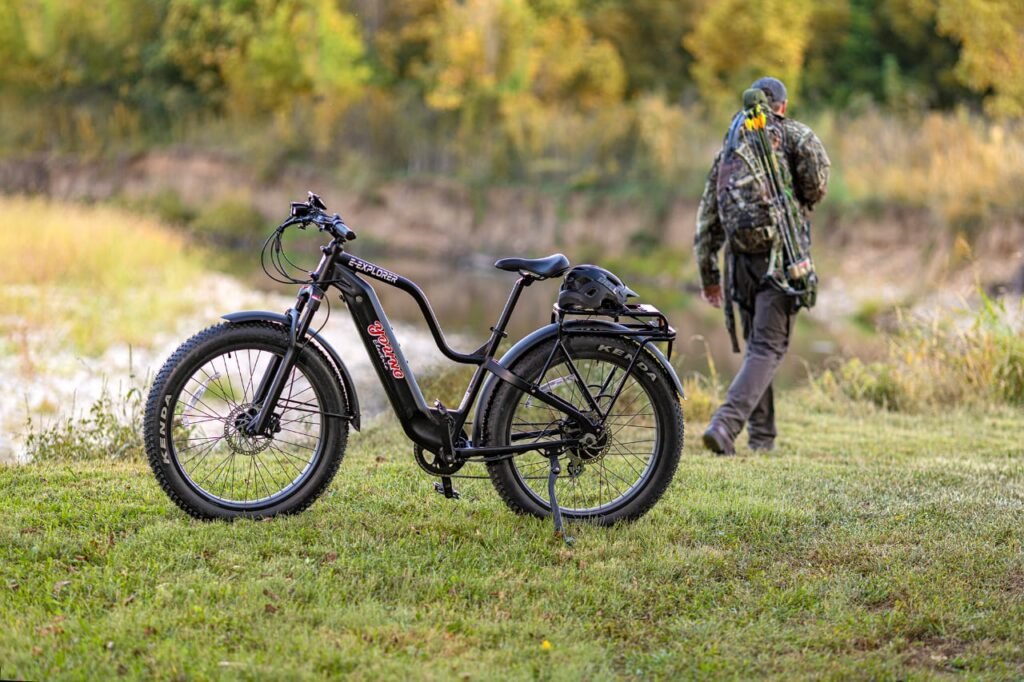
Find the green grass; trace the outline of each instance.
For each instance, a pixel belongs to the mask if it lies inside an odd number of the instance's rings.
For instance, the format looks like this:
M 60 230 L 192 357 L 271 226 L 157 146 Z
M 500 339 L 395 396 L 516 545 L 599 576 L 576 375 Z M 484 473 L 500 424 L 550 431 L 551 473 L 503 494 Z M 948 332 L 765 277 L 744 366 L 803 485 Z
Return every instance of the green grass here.
M 911 416 L 854 404 L 841 408 L 805 390 L 782 397 L 780 452 L 716 459 L 695 445 L 701 424 L 691 425 L 691 441 L 670 491 L 648 516 L 632 525 L 608 529 L 573 527 L 579 543 L 570 550 L 552 536 L 550 522 L 509 514 L 486 481 L 462 482 L 464 499 L 454 503 L 430 492 L 430 480 L 412 465 L 410 446 L 390 421 L 379 422 L 352 438 L 352 446 L 327 496 L 302 515 L 265 522 L 199 523 L 172 507 L 141 462 L 55 462 L 0 469 L 0 674 L 1 678 L 309 679 L 347 675 L 356 678 L 603 679 L 627 677 L 928 678 L 963 672 L 994 679 L 1024 676 L 1024 468 L 1020 443 L 1024 413 L 1008 410 Z

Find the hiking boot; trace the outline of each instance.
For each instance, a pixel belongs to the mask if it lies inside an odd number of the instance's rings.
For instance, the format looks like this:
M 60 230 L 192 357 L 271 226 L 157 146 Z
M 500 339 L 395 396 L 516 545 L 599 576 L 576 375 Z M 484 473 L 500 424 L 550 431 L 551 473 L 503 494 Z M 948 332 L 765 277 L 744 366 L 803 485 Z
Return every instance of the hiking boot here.
M 766 453 L 771 452 L 775 450 L 775 445 L 774 441 L 760 441 L 758 442 L 750 442 L 749 447 L 752 451 Z
M 718 455 L 735 455 L 735 448 L 732 440 L 721 426 L 712 423 L 703 434 L 703 442 L 706 448 Z

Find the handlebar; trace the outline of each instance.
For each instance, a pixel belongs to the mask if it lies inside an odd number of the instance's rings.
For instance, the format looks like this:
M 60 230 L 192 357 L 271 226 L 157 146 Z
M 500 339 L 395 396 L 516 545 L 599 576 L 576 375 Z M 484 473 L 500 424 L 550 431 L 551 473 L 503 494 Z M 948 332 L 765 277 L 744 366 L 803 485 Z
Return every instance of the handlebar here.
M 311 216 L 310 222 L 318 226 L 319 229 L 329 232 L 333 237 L 346 241 L 351 241 L 356 239 L 356 234 L 346 225 L 341 217 L 336 212 L 332 215 L 322 212 L 320 212 L 314 216 Z
M 326 213 L 326 207 L 318 195 L 309 192 L 307 202 L 291 202 L 291 217 L 282 224 L 281 229 L 293 224 L 298 224 L 303 228 L 308 224 L 312 223 L 322 231 L 326 231 L 336 239 L 347 241 L 355 240 L 357 236 L 344 222 L 338 213 L 330 214 Z

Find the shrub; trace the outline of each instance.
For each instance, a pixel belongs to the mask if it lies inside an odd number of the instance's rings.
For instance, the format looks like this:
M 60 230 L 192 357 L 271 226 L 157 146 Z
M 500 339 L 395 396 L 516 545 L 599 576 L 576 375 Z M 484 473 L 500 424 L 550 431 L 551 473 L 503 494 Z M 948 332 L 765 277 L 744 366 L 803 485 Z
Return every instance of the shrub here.
M 75 461 L 107 459 L 112 460 L 134 460 L 142 458 L 143 444 L 138 428 L 142 421 L 143 393 L 137 388 L 131 388 L 120 404 L 116 404 L 109 392 L 105 389 L 86 414 L 80 417 L 62 417 L 52 424 L 39 427 L 29 418 L 26 425 L 26 454 L 31 462 Z
M 857 359 L 852 359 L 825 373 L 818 381 L 818 387 L 826 392 L 853 400 L 869 402 L 889 410 L 918 411 L 930 408 L 969 405 L 979 406 L 999 404 L 1024 405 L 1024 337 L 1020 335 L 1021 310 L 1009 311 L 1003 301 L 994 301 L 981 293 L 981 307 L 969 317 L 938 318 L 930 321 L 902 318 L 897 332 L 891 335 L 886 360 L 866 364 Z
M 266 219 L 253 205 L 250 201 L 242 197 L 229 197 L 200 210 L 193 224 L 193 228 L 201 235 L 217 243 L 234 247 L 248 246 L 263 238 L 268 231 Z
M 184 202 L 178 193 L 171 189 L 164 189 L 146 198 L 142 203 L 144 209 L 148 208 L 152 212 L 161 220 L 166 223 L 188 225 L 195 217 L 195 211 Z

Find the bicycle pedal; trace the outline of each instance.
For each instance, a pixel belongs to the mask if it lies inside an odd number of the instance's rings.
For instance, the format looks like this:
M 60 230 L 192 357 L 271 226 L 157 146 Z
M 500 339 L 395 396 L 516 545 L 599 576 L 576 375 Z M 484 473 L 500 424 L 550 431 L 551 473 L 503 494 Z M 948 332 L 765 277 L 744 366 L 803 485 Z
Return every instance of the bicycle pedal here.
M 434 491 L 448 499 L 460 499 L 460 494 L 452 485 L 450 478 L 443 477 L 441 482 L 433 482 Z

